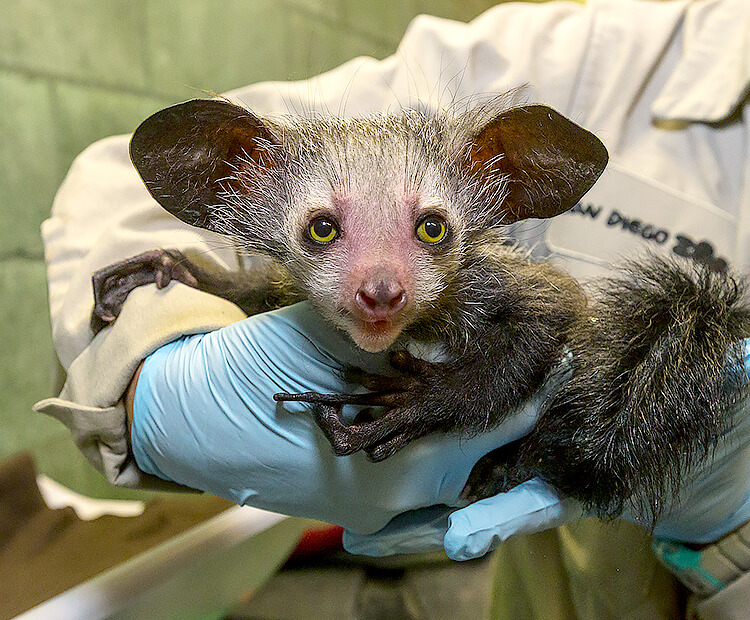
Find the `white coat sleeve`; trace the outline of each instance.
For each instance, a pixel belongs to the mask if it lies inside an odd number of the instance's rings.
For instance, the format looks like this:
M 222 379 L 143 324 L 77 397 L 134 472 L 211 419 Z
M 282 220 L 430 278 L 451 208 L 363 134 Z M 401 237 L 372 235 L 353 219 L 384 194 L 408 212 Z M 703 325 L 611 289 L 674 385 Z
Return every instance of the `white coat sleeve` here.
M 67 380 L 60 395 L 37 403 L 34 409 L 57 418 L 69 428 L 75 442 L 92 464 L 112 482 L 121 486 L 162 488 L 169 485 L 143 474 L 137 469 L 128 449 L 124 408 L 121 398 L 141 360 L 160 346 L 184 334 L 202 332 L 218 328 L 245 317 L 241 310 L 229 302 L 175 283 L 158 292 L 154 285 L 142 287 L 132 293 L 116 323 L 94 337 L 89 325 L 93 304 L 91 277 L 96 270 L 143 251 L 160 247 L 174 247 L 202 254 L 210 252 L 216 265 L 223 268 L 232 268 L 233 255 L 222 242 L 191 229 L 168 214 L 152 200 L 129 160 L 127 135 L 97 142 L 77 158 L 59 191 L 49 217 L 42 226 L 47 268 L 53 340 L 59 358 L 67 373 Z

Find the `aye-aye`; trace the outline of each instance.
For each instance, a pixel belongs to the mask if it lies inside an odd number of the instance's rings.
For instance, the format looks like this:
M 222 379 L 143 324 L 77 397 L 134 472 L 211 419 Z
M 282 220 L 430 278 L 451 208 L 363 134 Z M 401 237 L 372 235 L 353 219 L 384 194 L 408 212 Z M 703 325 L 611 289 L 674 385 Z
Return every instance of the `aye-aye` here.
M 278 117 L 265 119 L 223 100 L 193 100 L 159 112 L 140 124 L 131 141 L 131 157 L 152 196 L 168 211 L 189 224 L 229 236 L 244 252 L 273 258 L 273 269 L 240 274 L 208 273 L 174 250 L 154 250 L 102 270 L 94 276 L 96 305 L 92 324 L 96 330 L 114 320 L 128 292 L 140 284 L 176 279 L 232 300 L 250 314 L 305 298 L 364 350 L 374 352 L 390 348 L 395 377 L 373 376 L 351 369 L 347 379 L 370 390 L 362 395 L 278 394 L 276 399 L 313 402 L 316 420 L 339 456 L 362 450 L 378 462 L 412 441 L 434 431 L 472 435 L 498 425 L 564 366 L 571 375 L 550 400 L 534 430 L 523 439 L 489 454 L 476 465 L 463 492 L 468 500 L 490 495 L 537 475 L 601 516 L 615 516 L 628 504 L 646 518 L 655 519 L 691 465 L 710 451 L 730 424 L 728 409 L 744 392 L 745 378 L 738 341 L 750 333 L 750 311 L 742 298 L 742 283 L 730 275 L 654 258 L 622 267 L 589 303 L 574 279 L 546 263 L 533 261 L 506 239 L 506 226 L 527 218 L 549 218 L 569 210 L 594 183 L 609 160 L 606 149 L 596 137 L 546 106 L 532 105 L 497 111 L 491 106 L 429 113 L 412 109 L 358 119 Z M 411 339 L 438 344 L 443 355 L 434 363 L 413 357 L 402 345 Z M 379 406 L 382 414 L 344 423 L 339 414 L 344 403 Z

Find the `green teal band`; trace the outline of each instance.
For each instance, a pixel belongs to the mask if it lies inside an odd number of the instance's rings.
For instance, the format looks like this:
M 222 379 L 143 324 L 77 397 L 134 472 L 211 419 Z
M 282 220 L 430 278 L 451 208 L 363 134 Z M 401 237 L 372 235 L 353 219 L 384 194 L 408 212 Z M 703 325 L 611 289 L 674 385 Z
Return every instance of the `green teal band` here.
M 701 596 L 708 596 L 725 587 L 724 583 L 711 574 L 702 563 L 702 551 L 690 549 L 678 543 L 663 539 L 654 539 L 652 546 L 654 552 L 665 567 L 693 592 Z
M 743 526 L 725 536 L 717 542 L 698 549 L 693 549 L 674 541 L 656 538 L 652 544 L 654 552 L 667 569 L 675 575 L 686 587 L 699 596 L 708 596 L 715 593 L 730 584 L 744 574 L 750 571 L 750 521 Z

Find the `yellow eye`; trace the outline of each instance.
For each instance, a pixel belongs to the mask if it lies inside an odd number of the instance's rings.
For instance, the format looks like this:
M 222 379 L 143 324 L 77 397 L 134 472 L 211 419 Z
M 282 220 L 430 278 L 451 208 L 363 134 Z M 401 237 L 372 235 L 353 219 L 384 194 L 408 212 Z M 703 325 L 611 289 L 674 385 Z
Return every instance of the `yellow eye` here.
M 335 240 L 338 235 L 338 230 L 336 224 L 331 218 L 323 217 L 318 217 L 311 222 L 308 230 L 310 236 L 316 243 L 327 244 Z
M 433 244 L 438 243 L 444 239 L 447 233 L 447 226 L 445 221 L 442 217 L 435 215 L 430 215 L 422 219 L 416 230 L 417 237 L 424 243 Z

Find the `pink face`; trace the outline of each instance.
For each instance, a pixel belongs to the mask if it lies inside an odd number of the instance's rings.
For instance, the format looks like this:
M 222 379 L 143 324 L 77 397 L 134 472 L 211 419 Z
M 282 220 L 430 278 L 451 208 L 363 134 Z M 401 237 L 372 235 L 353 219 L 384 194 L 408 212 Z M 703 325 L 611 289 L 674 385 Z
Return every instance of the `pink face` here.
M 353 204 L 354 198 L 338 196 L 334 199 L 341 214 L 342 235 L 340 240 L 344 257 L 339 274 L 341 286 L 337 302 L 346 317 L 350 334 L 360 347 L 369 351 L 380 351 L 392 344 L 402 330 L 414 309 L 414 261 L 415 257 L 414 226 L 415 201 L 403 197 L 389 210 L 374 208 L 369 209 Z
M 354 195 L 353 191 L 339 191 L 333 193 L 329 208 L 312 212 L 306 222 L 307 244 L 314 257 L 308 282 L 314 277 L 314 284 L 306 284 L 318 293 L 311 296 L 312 301 L 341 328 L 348 332 L 356 344 L 366 351 L 377 352 L 389 348 L 403 331 L 444 288 L 444 270 L 437 267 L 435 260 L 449 249 L 450 231 L 445 213 L 440 209 L 425 206 L 417 195 L 401 194 L 393 198 L 375 196 L 366 200 Z

